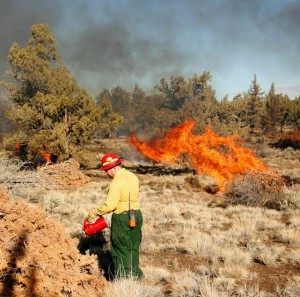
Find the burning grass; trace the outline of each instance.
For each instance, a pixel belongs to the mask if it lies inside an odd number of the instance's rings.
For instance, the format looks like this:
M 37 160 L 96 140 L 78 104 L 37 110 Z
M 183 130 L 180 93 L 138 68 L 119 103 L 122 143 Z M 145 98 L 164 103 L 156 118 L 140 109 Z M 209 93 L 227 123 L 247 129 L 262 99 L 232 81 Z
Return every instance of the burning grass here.
M 144 155 L 159 163 L 165 162 L 171 164 L 175 163 L 179 158 L 183 156 L 198 174 L 208 174 L 217 180 L 221 190 L 226 183 L 230 183 L 235 175 L 253 171 L 267 172 L 269 170 L 264 163 L 256 157 L 251 150 L 241 146 L 241 141 L 237 135 L 222 137 L 217 134 L 208 126 L 204 134 L 193 134 L 192 131 L 196 123 L 193 121 L 186 121 L 167 132 L 163 138 L 158 137 L 146 142 L 139 139 L 133 134 L 127 141 Z

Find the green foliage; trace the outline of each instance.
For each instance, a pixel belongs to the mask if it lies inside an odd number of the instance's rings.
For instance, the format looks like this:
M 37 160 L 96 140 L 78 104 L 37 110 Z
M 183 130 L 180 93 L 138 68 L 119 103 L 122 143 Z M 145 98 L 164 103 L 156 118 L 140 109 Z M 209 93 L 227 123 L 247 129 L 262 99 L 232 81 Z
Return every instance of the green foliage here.
M 118 114 L 113 112 L 112 106 L 110 100 L 106 98 L 103 98 L 99 104 L 98 102 L 98 106 L 100 109 L 100 115 L 101 119 L 103 119 L 100 124 L 99 129 L 97 133 L 98 137 L 112 137 L 116 132 L 117 128 L 123 120 L 122 116 Z
M 212 88 L 209 83 L 211 79 L 211 73 L 206 71 L 201 75 L 195 75 L 189 79 L 190 94 L 188 98 L 183 105 L 180 111 L 181 119 L 193 119 L 197 124 L 199 132 L 204 130 L 205 126 L 209 125 L 214 126 L 214 124 L 219 124 L 220 120 L 217 115 L 218 107 L 217 101 L 215 97 L 215 92 Z
M 275 95 L 275 87 L 273 83 L 269 92 L 267 95 L 266 100 L 265 113 L 263 117 L 264 129 L 264 130 L 269 131 L 276 129 L 276 126 L 282 121 L 280 120 L 281 112 L 280 99 L 279 95 Z
M 121 115 L 120 122 L 122 121 L 122 126 L 118 130 L 119 134 L 128 133 L 129 126 L 132 121 L 132 117 L 133 115 L 132 111 L 133 105 L 132 98 L 131 94 L 119 86 L 114 88 L 110 91 L 105 89 L 97 96 L 96 101 L 96 105 L 100 106 L 104 104 L 107 105 L 107 104 L 111 106 L 113 111 Z
M 212 75 L 206 71 L 201 75 L 195 75 L 187 81 L 181 76 L 175 77 L 171 77 L 169 85 L 163 78 L 160 82 L 160 85 L 156 86 L 156 89 L 163 93 L 164 99 L 164 103 L 163 108 L 170 113 L 163 115 L 169 122 L 169 128 L 188 119 L 192 119 L 196 122 L 199 129 L 203 130 L 206 125 L 211 124 L 213 119 L 216 115 L 217 101 L 215 97 L 215 93 L 209 84 Z
M 67 159 L 71 153 L 83 144 L 91 140 L 99 130 L 107 131 L 109 129 L 114 129 L 120 123 L 120 117 L 112 111 L 109 105 L 96 106 L 94 101 L 87 91 L 79 87 L 74 79 L 70 75 L 68 70 L 61 64 L 59 55 L 56 50 L 55 38 L 48 24 L 37 24 L 32 27 L 32 35 L 26 47 L 22 49 L 14 42 L 9 52 L 8 58 L 11 68 L 9 75 L 16 82 L 12 83 L 2 82 L 3 86 L 9 91 L 10 98 L 15 105 L 7 113 L 7 117 L 17 123 L 19 130 L 11 139 L 11 143 L 27 143 L 29 151 L 34 155 L 43 145 L 47 144 L 48 153 L 55 154 L 62 160 Z
M 166 108 L 172 111 L 175 111 L 180 109 L 189 96 L 189 85 L 182 76 L 173 76 L 170 78 L 170 82 L 169 84 L 164 80 L 166 79 L 161 79 L 160 83 L 161 84 L 156 86 L 156 89 L 163 93 L 165 96 L 165 108 Z
M 217 101 L 215 98 L 215 93 L 209 84 L 212 75 L 208 72 L 205 72 L 201 75 L 195 75 L 186 81 L 182 76 L 171 76 L 169 83 L 165 79 L 161 79 L 160 84 L 154 87 L 160 94 L 147 95 L 136 84 L 132 92 L 128 92 L 118 86 L 110 91 L 105 88 L 97 97 L 97 105 L 101 105 L 104 99 L 110 103 L 114 112 L 122 115 L 123 119 L 122 125 L 117 131 L 119 135 L 128 135 L 133 132 L 143 134 L 164 133 L 171 128 L 188 119 L 192 119 L 196 121 L 199 128 L 203 130 L 205 126 L 214 122 L 217 117 Z
M 283 101 L 283 95 L 281 94 L 275 94 L 275 87 L 273 83 L 269 92 L 266 97 L 265 110 L 264 114 L 262 118 L 262 122 L 264 130 L 267 131 L 275 132 L 277 128 L 282 128 L 285 122 L 285 115 Z
M 133 116 L 133 121 L 130 127 L 130 133 L 135 132 L 140 134 L 144 134 L 149 135 L 156 134 L 158 130 L 163 129 L 164 126 L 167 125 L 167 118 L 162 116 L 162 114 L 165 114 L 165 110 L 162 108 L 164 98 L 160 95 L 153 95 L 151 96 L 145 96 L 141 98 L 135 105 L 133 111 L 134 115 Z M 166 120 L 160 121 L 158 118 L 162 117 Z
M 300 95 L 297 99 L 296 97 L 295 100 L 290 101 L 289 110 L 289 116 L 290 122 L 294 127 L 295 128 L 300 129 Z
M 210 125 L 218 133 L 222 135 L 239 134 L 244 138 L 248 137 L 250 132 L 260 128 L 267 130 L 276 125 L 281 127 L 287 123 L 295 122 L 297 118 L 297 109 L 296 104 L 291 104 L 289 98 L 280 94 L 275 94 L 275 87 L 273 84 L 267 96 L 264 97 L 255 75 L 250 87 L 248 93 L 238 94 L 230 102 L 226 96 L 219 103 L 215 97 L 215 92 L 210 85 L 211 75 L 209 71 L 205 71 L 200 75 L 195 75 L 187 80 L 180 76 L 172 76 L 169 81 L 163 78 L 155 88 L 159 93 L 148 95 L 136 85 L 133 91 L 129 92 L 119 87 L 114 88 L 110 91 L 105 89 L 101 92 L 97 98 L 98 106 L 104 99 L 108 101 L 114 111 L 122 115 L 123 119 L 122 126 L 117 131 L 119 135 L 128 135 L 133 132 L 150 136 L 154 133 L 159 133 L 163 135 L 166 131 L 186 120 L 194 120 L 197 124 L 197 132 L 203 132 L 206 125 Z
M 263 99 L 262 97 L 263 93 L 260 86 L 257 81 L 256 75 L 254 75 L 254 78 L 250 86 L 250 88 L 248 92 L 249 98 L 247 105 L 247 112 L 246 117 L 247 123 L 252 130 L 256 128 L 261 128 L 261 120 L 264 108 Z
M 212 121 L 211 125 L 214 127 L 214 131 L 221 135 L 240 134 L 241 123 L 240 122 L 239 117 L 236 116 L 234 107 L 236 106 L 235 102 L 230 102 L 227 97 L 224 97 L 221 101 L 217 106 L 217 110 L 216 115 L 212 120 Z
M 262 129 L 268 132 L 276 127 L 282 127 L 287 124 L 297 126 L 299 122 L 299 104 L 297 100 L 293 102 L 285 95 L 279 94 L 275 94 L 275 86 L 273 84 L 269 93 L 264 97 L 255 75 L 247 93 L 239 94 L 235 96 L 232 100 L 228 100 L 227 95 L 219 103 L 215 97 L 215 92 L 210 85 L 211 75 L 209 71 L 205 71 L 200 75 L 196 74 L 187 80 L 180 76 L 172 76 L 168 81 L 162 77 L 159 84 L 155 86 L 155 90 L 159 92 L 148 96 L 136 84 L 133 91 L 129 92 L 119 87 L 114 88 L 110 91 L 106 89 L 101 92 L 97 99 L 98 106 L 105 98 L 111 105 L 113 110 L 122 115 L 123 119 L 122 125 L 117 132 L 120 135 L 128 135 L 133 132 L 141 136 L 143 135 L 149 138 L 153 134 L 159 134 L 164 135 L 165 132 L 186 120 L 192 119 L 197 123 L 196 132 L 203 132 L 206 125 L 210 125 L 219 135 L 227 135 L 238 134 L 244 139 L 248 139 L 251 132 L 258 132 Z

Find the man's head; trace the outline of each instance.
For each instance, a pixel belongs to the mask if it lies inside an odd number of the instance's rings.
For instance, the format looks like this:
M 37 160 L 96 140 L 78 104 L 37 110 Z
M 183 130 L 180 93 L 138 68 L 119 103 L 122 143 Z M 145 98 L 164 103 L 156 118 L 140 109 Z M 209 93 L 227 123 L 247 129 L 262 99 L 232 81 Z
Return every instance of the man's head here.
M 120 168 L 120 166 L 124 160 L 122 159 L 118 156 L 112 153 L 108 153 L 103 156 L 101 160 L 102 169 L 109 177 L 113 178 L 116 173 Z

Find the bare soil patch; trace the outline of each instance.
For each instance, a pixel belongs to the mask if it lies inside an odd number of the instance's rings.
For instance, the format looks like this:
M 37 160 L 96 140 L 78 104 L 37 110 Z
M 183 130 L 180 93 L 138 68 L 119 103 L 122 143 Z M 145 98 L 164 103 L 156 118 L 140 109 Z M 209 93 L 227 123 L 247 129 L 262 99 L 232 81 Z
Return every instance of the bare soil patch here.
M 80 170 L 80 163 L 74 159 L 70 159 L 65 162 L 47 166 L 43 166 L 38 168 L 38 172 L 44 181 L 46 189 L 60 188 L 65 189 L 74 189 L 79 188 L 90 181 L 90 178 L 86 175 Z

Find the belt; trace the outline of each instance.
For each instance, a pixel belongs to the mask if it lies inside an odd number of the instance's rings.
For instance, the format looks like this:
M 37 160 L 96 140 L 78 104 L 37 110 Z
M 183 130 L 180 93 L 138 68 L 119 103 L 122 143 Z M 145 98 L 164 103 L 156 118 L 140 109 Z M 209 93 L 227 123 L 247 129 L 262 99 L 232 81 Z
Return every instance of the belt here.
M 119 214 L 128 214 L 129 209 L 128 211 L 127 209 L 127 211 L 125 211 Z M 141 211 L 139 210 L 133 210 L 133 212 L 136 212 L 134 213 Z

